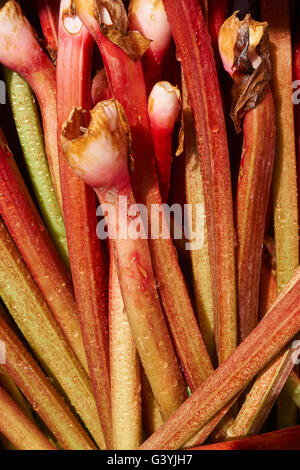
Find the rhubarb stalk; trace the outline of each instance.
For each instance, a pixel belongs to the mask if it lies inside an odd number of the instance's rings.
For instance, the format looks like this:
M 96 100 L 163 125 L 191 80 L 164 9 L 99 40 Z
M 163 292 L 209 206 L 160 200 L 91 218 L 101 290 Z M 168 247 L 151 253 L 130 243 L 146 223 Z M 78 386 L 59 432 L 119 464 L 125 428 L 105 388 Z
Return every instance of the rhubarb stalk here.
M 138 448 L 142 441 L 141 402 L 141 393 L 140 368 L 139 359 L 125 309 L 115 263 L 111 252 L 110 280 L 109 319 L 110 343 L 111 395 L 114 449 L 119 450 L 134 450 Z
M 204 340 L 214 366 L 217 363 L 216 358 L 216 351 L 214 337 L 214 315 L 213 292 L 213 284 L 211 276 L 207 228 L 207 222 L 204 218 L 204 231 L 201 224 L 197 224 L 198 211 L 204 208 L 204 191 L 202 177 L 200 169 L 199 155 L 192 111 L 188 101 L 188 94 L 183 74 L 182 77 L 183 112 L 184 132 L 185 175 L 185 182 L 186 202 L 192 206 L 192 210 L 188 212 L 188 217 L 187 221 L 189 228 L 195 235 L 196 240 L 203 238 L 203 243 L 191 250 L 190 255 L 192 270 L 194 294 L 197 317 Z
M 158 406 L 155 400 L 150 386 L 147 378 L 142 368 L 141 369 L 142 394 L 142 404 L 143 422 L 143 426 L 145 433 L 146 438 L 150 436 L 160 428 L 164 421 L 162 417 Z
M 241 342 L 258 323 L 259 286 L 262 252 L 267 210 L 269 200 L 275 151 L 275 115 L 272 95 L 268 85 L 268 81 L 270 77 L 269 43 L 266 23 L 255 22 L 248 14 L 241 22 L 235 13 L 222 25 L 219 36 L 219 48 L 224 67 L 233 78 L 234 86 L 232 91 L 233 99 L 231 115 L 238 133 L 243 117 L 243 145 L 235 207 L 237 236 L 237 266 L 238 288 L 239 336 Z M 262 85 L 258 86 L 259 80 Z
M 87 368 L 80 327 L 70 278 L 52 243 L 50 238 L 34 206 L 21 175 L 0 129 L 0 213 L 34 278 L 44 296 L 56 319 L 84 367 Z
M 68 397 L 72 405 L 80 416 L 99 446 L 104 448 L 104 441 L 95 403 L 90 387 L 88 377 L 79 362 L 48 307 L 41 293 L 30 274 L 20 255 L 16 246 L 7 231 L 1 220 L 0 227 L 0 295 L 18 326 L 42 365 L 52 377 L 56 379 Z
M 0 44 L 0 62 L 7 67 L 13 70 L 19 74 L 26 80 L 33 90 L 38 100 L 40 107 L 42 116 L 46 147 L 46 151 L 55 192 L 60 208 L 62 208 L 59 167 L 57 143 L 56 100 L 56 85 L 55 68 L 51 61 L 41 48 L 35 32 L 25 17 L 18 2 L 11 0 L 4 3 L 0 10 L 0 27 L 1 31 Z
M 151 40 L 150 44 L 142 59 L 145 77 L 146 87 L 149 94 L 155 83 L 161 79 L 165 58 L 170 46 L 172 37 L 170 28 L 164 8 L 162 0 L 131 0 L 129 7 L 129 25 L 131 30 L 137 30 L 147 38 Z
M 8 396 L 4 390 L 0 386 L 0 430 L 5 437 L 20 450 L 55 450 L 54 448 L 46 437 L 24 413 L 18 405 Z
M 300 328 L 300 267 L 295 273 L 292 279 L 276 300 L 272 307 L 259 324 L 231 355 L 192 395 L 162 427 L 142 445 L 140 449 L 177 449 L 181 447 L 200 429 L 221 410 L 224 405 L 245 387 L 260 370 L 296 335 Z
M 98 21 L 100 12 L 95 0 L 83 1 L 77 0 L 76 4 L 79 15 L 96 41 L 102 55 L 107 74 L 109 85 L 114 96 L 124 107 L 129 123 L 132 135 L 131 170 L 131 178 L 134 194 L 138 202 L 146 206 L 149 219 L 149 226 L 151 226 L 153 208 L 158 208 L 159 213 L 155 216 L 162 231 L 149 237 L 149 245 L 155 278 L 158 284 L 158 290 L 161 302 L 168 321 L 177 352 L 184 370 L 185 376 L 191 388 L 195 388 L 210 374 L 212 367 L 200 332 L 195 317 L 183 276 L 179 267 L 177 254 L 170 237 L 168 223 L 165 216 L 160 209 L 162 203 L 155 168 L 155 159 L 147 107 L 147 97 L 141 63 L 137 60 L 133 60 L 120 48 L 108 39 L 103 32 L 110 26 L 115 29 L 119 19 L 115 19 L 115 25 L 111 25 L 112 19 L 107 17 L 107 10 L 102 8 L 103 22 L 109 22 L 100 26 Z M 127 37 L 129 42 L 132 37 L 129 32 Z M 147 158 L 144 157 L 147 150 Z M 107 9 L 110 4 L 106 3 Z
M 41 127 L 39 114 L 33 93 L 26 81 L 20 75 L 4 67 L 5 81 L 12 111 L 24 157 L 31 181 L 41 214 L 53 241 L 66 266 L 68 266 L 69 262 L 68 252 L 65 228 L 63 220 L 54 191 L 46 155 L 43 132 Z
M 31 404 L 34 410 L 41 418 L 65 449 L 74 450 L 78 449 L 87 450 L 93 449 L 94 445 L 81 425 L 74 416 L 62 398 L 57 392 L 51 382 L 42 371 L 37 363 L 6 321 L 0 311 L 0 339 L 5 344 L 6 358 L 5 363 L 2 367 L 10 375 Z
M 129 131 L 124 111 L 120 104 L 114 100 L 102 101 L 92 110 L 90 124 L 86 130 L 86 114 L 80 109 L 74 108 L 63 128 L 61 144 L 66 157 L 74 170 L 85 182 L 94 188 L 102 205 L 110 205 L 115 214 L 115 220 L 107 213 L 110 240 L 118 273 L 123 300 L 138 351 L 155 397 L 165 418 L 170 417 L 186 397 L 185 387 L 161 309 L 157 292 L 147 240 L 142 225 L 140 229 L 143 238 L 132 239 L 127 227 L 121 234 L 120 217 L 128 223 L 139 215 L 128 215 L 129 210 L 134 211 L 135 201 L 132 192 L 127 164 L 129 145 Z M 124 199 L 125 207 L 120 206 L 120 198 Z
M 210 266 L 213 283 L 213 293 L 216 345 L 220 364 L 224 361 L 236 347 L 237 338 L 236 317 L 236 293 L 234 239 L 234 230 L 230 172 L 226 132 L 218 79 L 209 37 L 198 0 L 185 1 L 181 0 L 174 2 L 170 0 L 164 0 L 164 4 L 182 65 L 195 121 L 199 155 L 199 160 L 204 189 L 205 211 L 208 229 L 208 244 L 210 256 Z
M 278 294 L 290 279 L 293 273 L 299 264 L 298 215 L 296 160 L 294 121 L 292 94 L 293 90 L 291 30 L 291 9 L 289 0 L 280 1 L 276 0 L 271 4 L 267 0 L 260 1 L 262 19 L 268 22 L 271 45 L 272 77 L 271 84 L 275 103 L 277 136 L 273 186 L 273 206 L 276 252 L 276 271 Z M 279 399 L 278 420 L 280 428 L 296 423 L 296 409 L 287 395 L 283 390 L 282 402 L 289 401 L 291 406 L 290 417 L 286 419 L 287 410 L 280 411 L 281 398 Z
M 64 214 L 70 258 L 71 271 L 75 295 L 94 396 L 103 430 L 107 448 L 112 448 L 112 430 L 110 392 L 109 359 L 108 349 L 107 270 L 105 255 L 96 234 L 97 219 L 96 214 L 96 203 L 94 191 L 86 185 L 73 173 L 60 150 L 60 166 Z M 85 109 L 89 110 L 91 101 L 90 79 L 93 44 L 93 40 L 83 25 L 72 6 L 71 1 L 65 0 L 61 2 L 59 28 L 59 47 L 57 61 L 57 90 L 58 130 L 60 134 L 62 125 L 74 106 L 81 106 Z
M 299 441 L 300 443 L 300 426 L 296 426 L 279 431 L 272 432 L 256 436 L 253 436 L 237 440 L 208 445 L 189 450 L 209 450 L 211 451 L 218 450 L 276 450 L 274 451 L 283 450 L 299 450 L 300 448 Z
M 171 174 L 172 152 L 172 136 L 174 127 L 180 108 L 180 94 L 179 90 L 168 82 L 157 82 L 154 86 L 149 96 L 148 107 L 153 142 L 155 151 L 156 165 L 160 188 L 161 196 L 164 203 L 167 201 L 169 191 Z
M 293 106 L 292 95 L 293 91 L 292 84 L 292 60 L 289 0 L 282 1 L 276 0 L 272 3 L 262 0 L 261 5 L 262 18 L 268 22 L 271 45 L 272 77 L 271 84 L 275 103 L 277 136 L 273 188 L 276 255 L 277 276 L 278 292 L 280 292 L 288 281 L 299 264 L 298 229 L 297 195 L 295 141 Z

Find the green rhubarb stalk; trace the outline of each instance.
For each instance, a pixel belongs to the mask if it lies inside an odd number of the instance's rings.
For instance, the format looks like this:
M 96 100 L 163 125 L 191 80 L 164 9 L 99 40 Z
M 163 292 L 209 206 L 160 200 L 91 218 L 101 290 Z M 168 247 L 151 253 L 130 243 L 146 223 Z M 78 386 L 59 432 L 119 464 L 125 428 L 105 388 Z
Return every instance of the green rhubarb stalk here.
M 34 95 L 30 87 L 27 83 L 21 76 L 7 68 L 3 67 L 7 89 L 11 107 L 24 157 L 41 214 L 56 247 L 65 264 L 69 264 L 68 250 L 64 223 L 54 191 L 46 153 L 44 139 L 37 106 Z
M 18 250 L 1 219 L 0 220 L 0 295 L 5 304 L 22 333 L 34 352 L 40 363 L 50 376 L 55 379 L 68 397 L 72 405 L 85 424 L 98 445 L 103 449 L 105 445 L 96 406 L 87 375 L 79 362 L 66 338 L 56 322 L 43 297 L 21 257 Z
M 6 358 L 3 368 L 22 392 L 35 411 L 39 426 L 48 437 L 49 430 L 56 439 L 62 445 L 65 450 L 93 450 L 95 447 L 87 433 L 76 418 L 71 410 L 62 397 L 57 391 L 52 383 L 39 366 L 12 328 L 3 315 L 3 312 L 0 308 L 0 339 L 5 345 Z M 20 406 L 14 397 L 10 397 Z
M 275 103 L 277 136 L 275 162 L 273 183 L 274 217 L 276 252 L 277 280 L 278 293 L 280 293 L 292 276 L 299 264 L 297 183 L 296 166 L 295 134 L 294 129 L 294 116 L 292 96 L 293 91 L 292 84 L 293 79 L 292 72 L 291 17 L 290 2 L 286 0 L 275 0 L 271 2 L 264 0 L 260 0 L 262 19 L 268 22 L 271 46 L 272 76 L 271 84 Z M 279 398 L 278 423 L 279 428 L 294 425 L 296 417 L 296 409 L 285 388 Z M 289 411 L 284 404 L 287 400 L 290 404 Z M 280 410 L 280 402 L 285 409 Z

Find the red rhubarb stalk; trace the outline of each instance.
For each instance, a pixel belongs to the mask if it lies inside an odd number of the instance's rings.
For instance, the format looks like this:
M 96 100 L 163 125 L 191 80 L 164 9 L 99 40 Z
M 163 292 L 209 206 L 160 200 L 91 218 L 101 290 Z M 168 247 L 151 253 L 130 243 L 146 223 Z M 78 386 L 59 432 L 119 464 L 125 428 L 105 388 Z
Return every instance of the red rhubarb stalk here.
M 87 450 L 93 449 L 94 445 L 81 425 L 77 420 L 62 398 L 57 392 L 51 382 L 42 371 L 36 362 L 23 344 L 3 317 L 0 310 L 0 339 L 5 344 L 6 358 L 5 363 L 2 367 L 13 379 L 32 406 L 34 410 L 41 418 L 55 437 L 65 449 L 74 450 L 78 449 Z
M 109 322 L 110 340 L 111 395 L 114 450 L 136 450 L 142 441 L 141 391 L 140 370 L 139 358 L 127 316 L 123 301 L 115 263 L 113 257 L 111 252 L 110 277 Z
M 180 94 L 179 90 L 168 82 L 157 82 L 154 86 L 150 94 L 148 102 L 148 108 L 153 142 L 155 151 L 157 172 L 159 181 L 162 200 L 165 204 L 167 200 L 170 184 L 172 156 L 172 136 L 174 127 L 180 108 Z
M 1 31 L 0 44 L 0 62 L 9 68 L 17 72 L 27 81 L 33 90 L 38 100 L 41 110 L 45 137 L 46 151 L 56 196 L 60 206 L 62 207 L 57 140 L 56 103 L 56 83 L 55 68 L 48 56 L 43 51 L 37 39 L 36 34 L 25 17 L 18 2 L 11 0 L 5 3 L 0 10 L 0 27 Z
M 195 448 L 190 450 L 245 450 L 300 450 L 300 426 L 296 426 L 289 428 L 264 434 L 227 442 L 223 442 Z
M 191 388 L 195 388 L 208 376 L 212 369 L 210 361 L 198 327 L 183 276 L 179 267 L 177 253 L 169 236 L 169 229 L 167 220 L 162 211 L 151 217 L 153 208 L 160 209 L 162 203 L 155 168 L 155 159 L 147 106 L 147 98 L 142 68 L 140 61 L 134 61 L 121 49 L 113 43 L 104 35 L 98 22 L 99 17 L 96 13 L 98 8 L 94 0 L 84 1 L 77 0 L 76 4 L 79 14 L 98 44 L 105 66 L 110 87 L 114 96 L 124 107 L 130 126 L 132 137 L 131 179 L 134 193 L 138 203 L 144 204 L 147 208 L 149 219 L 149 228 L 153 219 L 157 218 L 163 234 L 168 235 L 164 237 L 159 233 L 149 237 L 149 244 L 152 262 L 161 302 L 168 321 L 178 355 L 182 364 L 185 376 Z
M 181 61 L 189 95 L 191 106 L 194 114 L 199 154 L 199 160 L 204 189 L 205 210 L 208 229 L 208 240 L 213 288 L 216 345 L 220 364 L 224 361 L 236 347 L 237 336 L 236 327 L 236 293 L 234 239 L 234 230 L 230 172 L 226 132 L 218 79 L 209 38 L 198 0 L 180 0 L 176 2 L 169 0 L 164 0 L 164 4 Z
M 277 299 L 268 313 L 259 324 L 231 355 L 192 395 L 162 427 L 142 445 L 140 449 L 179 449 L 201 428 L 220 411 L 222 407 L 246 386 L 252 379 L 293 337 L 300 329 L 300 267 L 294 275 L 292 279 Z
M 70 278 L 35 208 L 24 182 L 0 129 L 0 213 L 34 278 L 45 298 L 63 332 L 68 339 L 83 366 L 87 369 L 86 359 L 82 339 L 79 321 Z
M 162 0 L 131 0 L 129 7 L 129 21 L 130 29 L 138 31 L 151 41 L 148 49 L 145 53 L 142 59 L 145 77 L 146 87 L 149 94 L 155 83 L 161 79 L 165 58 L 170 46 L 172 37 L 170 28 L 164 8 Z
M 267 24 L 256 22 L 248 15 L 241 22 L 235 13 L 222 25 L 219 36 L 219 48 L 224 67 L 232 77 L 234 82 L 233 94 L 232 115 L 237 131 L 240 132 L 240 122 L 243 115 L 243 145 L 235 208 L 238 249 L 237 251 L 238 298 L 239 310 L 239 335 L 241 342 L 258 323 L 259 286 L 262 252 L 267 210 L 269 201 L 275 151 L 275 117 L 274 106 L 271 92 L 268 86 L 270 75 L 269 50 L 264 50 L 268 47 Z M 246 34 L 250 37 L 248 49 L 242 51 L 246 56 L 247 65 L 241 65 L 241 48 L 238 48 L 239 42 L 244 44 Z M 260 75 L 266 76 L 262 86 L 253 89 Z M 262 53 L 260 48 L 263 41 L 265 48 Z
M 170 417 L 186 397 L 186 391 L 159 302 L 148 245 L 142 225 L 142 238 L 130 237 L 129 227 L 121 228 L 120 217 L 124 218 L 127 224 L 134 219 L 134 214 L 128 215 L 129 210 L 134 211 L 135 200 L 132 191 L 127 163 L 129 147 L 129 132 L 124 111 L 120 104 L 114 100 L 99 102 L 91 113 L 91 121 L 85 133 L 85 116 L 82 110 L 75 108 L 63 128 L 62 139 L 62 146 L 67 159 L 74 170 L 88 184 L 94 188 L 102 205 L 110 205 L 111 211 L 114 211 L 115 219 L 110 213 L 109 209 L 104 209 L 108 222 L 109 234 L 120 283 L 124 303 L 137 348 L 155 397 L 165 418 Z M 123 210 L 120 201 L 121 196 L 126 204 Z
M 56 59 L 58 44 L 58 32 L 59 12 L 60 0 L 38 0 L 37 5 L 38 13 L 43 33 L 45 39 L 48 52 L 53 61 L 57 60 Z
M 105 256 L 96 233 L 97 224 L 95 195 L 92 189 L 87 186 L 73 173 L 62 155 L 60 155 L 60 165 L 64 215 L 69 251 L 72 277 L 84 344 L 90 373 L 93 390 L 106 442 L 108 448 L 112 448 L 112 434 L 109 367 L 107 309 L 107 270 Z M 61 4 L 59 30 L 59 47 L 57 61 L 57 93 L 58 129 L 61 130 L 62 125 L 74 106 L 81 106 L 86 109 L 90 109 L 90 76 L 93 44 L 93 40 L 81 22 L 71 4 L 71 0 L 63 0 Z

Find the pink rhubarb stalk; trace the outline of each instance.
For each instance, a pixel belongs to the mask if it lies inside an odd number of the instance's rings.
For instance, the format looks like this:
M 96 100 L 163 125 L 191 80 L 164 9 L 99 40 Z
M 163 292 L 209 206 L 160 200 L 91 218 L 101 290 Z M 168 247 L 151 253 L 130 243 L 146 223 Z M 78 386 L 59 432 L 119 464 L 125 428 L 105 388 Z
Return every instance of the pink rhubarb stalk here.
M 56 81 L 55 68 L 51 61 L 41 47 L 39 43 L 35 32 L 25 17 L 18 2 L 11 0 L 4 3 L 0 10 L 0 27 L 1 31 L 0 42 L 0 62 L 9 68 L 15 71 L 23 77 L 29 84 L 33 90 L 38 100 L 41 110 L 45 138 L 46 150 L 54 188 L 60 207 L 62 206 L 57 139 L 56 104 Z
M 148 246 L 142 222 L 140 222 L 142 238 L 132 239 L 127 228 L 120 225 L 120 216 L 127 224 L 139 215 L 136 213 L 129 216 L 128 211 L 134 211 L 135 201 L 132 191 L 127 163 L 129 148 L 128 129 L 124 112 L 120 104 L 113 100 L 99 102 L 91 113 L 91 122 L 86 130 L 85 115 L 82 110 L 75 108 L 63 128 L 61 143 L 66 157 L 76 173 L 83 178 L 86 183 L 94 187 L 108 220 L 109 234 L 120 283 L 124 303 L 137 348 L 155 397 L 165 418 L 169 418 L 186 397 L 185 387 L 168 332 L 160 305 Z M 123 210 L 120 203 L 120 197 L 125 198 L 125 206 Z M 115 218 L 110 213 L 110 209 L 114 212 Z
M 113 95 L 124 107 L 130 126 L 132 138 L 131 167 L 131 178 L 134 194 L 138 203 L 144 204 L 147 208 L 150 227 L 152 207 L 160 208 L 162 204 L 155 167 L 155 158 L 147 106 L 147 97 L 141 62 L 132 60 L 125 52 L 109 40 L 103 33 L 99 21 L 99 13 L 97 3 L 93 0 L 85 1 L 77 0 L 76 5 L 80 16 L 97 43 L 103 59 L 107 74 L 109 85 Z M 155 278 L 157 282 L 160 299 L 167 318 L 178 355 L 182 364 L 185 376 L 191 388 L 195 388 L 208 376 L 212 369 L 208 355 L 196 321 L 186 285 L 178 263 L 177 253 L 169 236 L 163 237 L 158 234 L 149 237 L 149 245 Z M 156 216 L 164 234 L 169 232 L 168 222 L 161 212 Z
M 157 172 L 159 181 L 162 200 L 165 204 L 169 191 L 171 174 L 172 152 L 172 136 L 174 127 L 180 108 L 180 94 L 179 90 L 168 82 L 157 82 L 154 86 L 150 94 L 148 102 L 148 108 L 153 142 L 155 151 Z
M 60 152 L 60 165 L 64 215 L 68 244 L 72 277 L 84 344 L 95 398 L 101 423 L 105 437 L 107 447 L 112 449 L 112 429 L 110 395 L 109 359 L 108 349 L 107 272 L 105 256 L 96 233 L 97 224 L 95 195 L 92 189 L 85 185 L 83 181 L 74 174 Z M 86 109 L 90 109 L 90 78 L 93 43 L 92 39 L 73 8 L 70 0 L 61 1 L 59 29 L 59 47 L 57 61 L 57 91 L 58 127 L 59 133 L 73 106 L 81 106 Z
M 129 7 L 129 21 L 130 29 L 138 31 L 151 41 L 148 49 L 145 53 L 142 59 L 146 83 L 147 91 L 150 92 L 155 83 L 161 79 L 165 58 L 170 46 L 172 37 L 170 28 L 164 8 L 162 0 L 131 0 Z
M 175 2 L 171 0 L 164 0 L 164 4 L 181 61 L 186 82 L 191 106 L 194 114 L 199 154 L 199 160 L 204 190 L 205 210 L 208 229 L 208 240 L 213 288 L 216 345 L 220 364 L 224 361 L 236 347 L 237 338 L 236 317 L 236 299 L 235 254 L 234 248 L 235 240 L 232 204 L 231 181 L 226 132 L 219 84 L 209 37 L 198 0 L 179 0 Z
M 294 275 L 292 279 L 277 299 L 268 313 L 259 324 L 231 355 L 193 394 L 161 428 L 142 445 L 140 449 L 179 449 L 201 428 L 220 411 L 222 407 L 246 386 L 255 376 L 297 333 L 300 329 L 300 267 Z

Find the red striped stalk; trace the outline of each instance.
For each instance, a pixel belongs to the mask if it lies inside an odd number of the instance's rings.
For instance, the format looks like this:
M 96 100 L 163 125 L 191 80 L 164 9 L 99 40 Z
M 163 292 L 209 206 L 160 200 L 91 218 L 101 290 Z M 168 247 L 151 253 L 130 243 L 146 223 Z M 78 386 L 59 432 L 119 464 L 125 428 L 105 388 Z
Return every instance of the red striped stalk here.
M 42 116 L 47 156 L 48 158 L 54 188 L 60 207 L 62 207 L 57 140 L 56 103 L 56 81 L 55 68 L 51 61 L 41 47 L 39 43 L 35 32 L 25 17 L 18 2 L 10 0 L 3 5 L 0 10 L 0 28 L 2 33 L 0 37 L 0 62 L 9 68 L 15 71 L 22 76 L 29 84 L 33 90 L 38 100 L 40 107 Z
M 77 0 L 76 4 L 79 14 L 96 41 L 102 55 L 107 74 L 109 85 L 115 98 L 123 105 L 129 122 L 132 138 L 132 153 L 131 178 L 134 194 L 137 202 L 146 205 L 149 217 L 149 226 L 151 226 L 151 210 L 154 206 L 160 208 L 162 204 L 155 167 L 155 159 L 147 107 L 147 98 L 141 62 L 131 60 L 126 53 L 114 44 L 102 33 L 98 20 L 96 3 L 94 0 L 84 1 Z M 149 243 L 155 278 L 157 282 L 160 299 L 169 324 L 177 352 L 184 370 L 185 376 L 190 386 L 194 388 L 207 377 L 211 370 L 211 364 L 196 321 L 184 279 L 179 267 L 177 254 L 170 237 L 163 238 L 158 236 L 155 238 L 150 236 Z M 166 219 L 161 213 L 156 216 L 159 220 L 165 234 L 169 232 Z
M 259 288 L 261 261 L 266 220 L 273 170 L 276 134 L 274 105 L 272 95 L 267 83 L 270 76 L 270 65 L 267 59 L 268 50 L 264 51 L 264 56 L 259 52 L 259 48 L 267 33 L 266 25 L 254 21 L 248 16 L 241 22 L 235 14 L 225 21 L 220 31 L 219 38 L 219 45 L 221 57 L 225 69 L 232 76 L 234 83 L 234 98 L 232 115 L 238 132 L 240 125 L 240 119 L 243 115 L 243 145 L 235 207 L 237 238 L 238 245 L 237 256 L 238 291 L 239 317 L 239 336 L 241 342 L 254 329 L 258 322 Z M 237 52 L 237 42 L 246 39 L 241 35 L 250 34 L 250 38 L 255 37 L 255 42 L 250 40 L 247 52 L 243 49 L 243 53 L 247 54 L 248 66 L 246 70 L 239 65 L 241 49 Z M 251 93 L 251 85 L 248 85 L 248 91 L 245 97 L 245 81 L 251 82 L 258 73 L 265 74 L 265 80 L 262 88 Z M 241 114 L 240 103 L 242 99 L 246 114 Z M 248 104 L 254 97 L 256 101 L 255 105 L 248 108 Z
M 219 84 L 209 37 L 198 0 L 180 0 L 176 2 L 169 0 L 163 0 L 182 65 L 191 105 L 194 115 L 204 192 L 205 208 L 208 231 L 208 243 L 210 255 L 211 273 L 213 281 L 213 294 L 215 325 L 216 345 L 220 364 L 224 361 L 236 347 L 237 336 L 236 325 L 236 286 L 235 273 L 234 230 L 230 171 L 226 132 Z
M 0 311 L 0 339 L 5 345 L 6 358 L 5 362 L 2 366 L 6 372 L 10 375 L 32 406 L 34 410 L 41 418 L 64 448 L 71 450 L 90 450 L 96 448 L 81 425 L 70 410 L 63 399 L 57 392 L 51 382 L 42 371 L 37 363 L 6 321 L 2 315 L 2 311 Z
M 87 130 L 85 115 L 82 110 L 75 108 L 63 128 L 61 142 L 65 155 L 75 172 L 83 178 L 85 182 L 94 188 L 104 211 L 108 222 L 108 231 L 116 265 L 124 304 L 137 348 L 155 397 L 165 419 L 172 415 L 186 397 L 186 390 L 160 305 L 153 272 L 149 249 L 142 222 L 140 222 L 142 238 L 130 237 L 130 224 L 138 215 L 132 213 L 137 210 L 131 186 L 128 168 L 129 134 L 128 125 L 122 127 L 126 120 L 124 110 L 116 100 L 101 101 L 91 112 L 91 120 Z
M 96 205 L 94 191 L 87 186 L 73 173 L 60 153 L 60 166 L 62 186 L 63 206 L 70 259 L 71 272 L 83 338 L 91 379 L 94 394 L 106 442 L 107 448 L 112 448 L 112 433 L 108 345 L 107 278 L 107 270 L 105 256 L 96 233 Z M 61 4 L 59 30 L 59 47 L 57 61 L 57 93 L 58 129 L 60 130 L 64 121 L 74 106 L 81 106 L 85 109 L 89 109 L 91 100 L 90 89 L 90 78 L 93 43 L 92 39 L 71 6 L 71 0 L 63 0 Z
M 269 361 L 279 353 L 282 349 L 297 333 L 300 329 L 300 267 L 290 282 L 279 296 L 268 313 L 259 324 L 231 355 L 193 394 L 165 424 L 141 446 L 141 449 L 178 449 L 182 446 L 211 419 L 238 393 L 242 390 Z
M 70 278 L 51 240 L 28 192 L 24 182 L 0 129 L 0 213 L 10 233 L 18 247 L 31 273 L 42 292 L 57 321 L 85 369 L 87 370 L 86 360 L 78 317 Z

